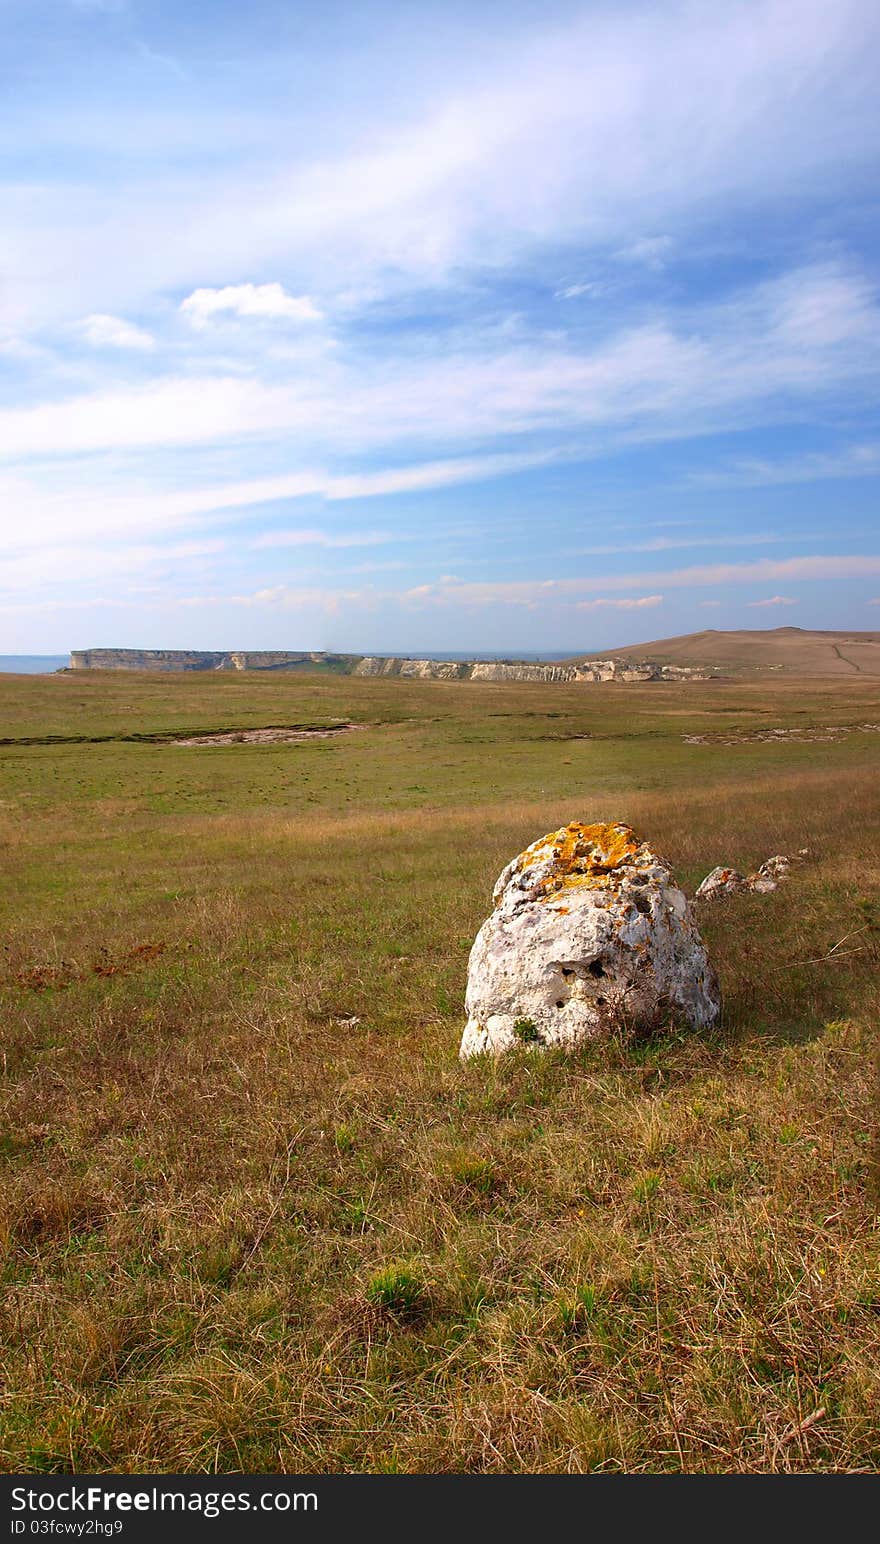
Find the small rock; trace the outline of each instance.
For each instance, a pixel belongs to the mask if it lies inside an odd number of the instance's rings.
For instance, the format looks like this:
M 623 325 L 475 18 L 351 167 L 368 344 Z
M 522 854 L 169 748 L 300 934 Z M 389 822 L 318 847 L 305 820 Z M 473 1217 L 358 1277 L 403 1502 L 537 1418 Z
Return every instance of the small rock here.
M 459 1053 L 464 1058 L 484 1052 L 498 1053 L 520 1045 L 569 1048 L 623 1026 L 649 1031 L 676 1017 L 697 1028 L 712 1025 L 720 1012 L 720 989 L 685 897 L 665 863 L 625 825 L 573 823 L 534 842 L 504 869 L 494 889 L 495 910 L 479 931 L 470 955 L 466 1001 L 468 1018 Z
M 802 863 L 810 854 L 810 849 L 804 848 L 792 857 L 782 854 L 773 855 L 764 862 L 757 871 L 746 876 L 731 868 L 717 867 L 702 881 L 695 894 L 695 900 L 714 900 L 730 894 L 747 891 L 759 894 L 769 893 L 778 888 L 779 882 L 789 878 L 792 865 Z
M 790 872 L 792 860 L 784 855 L 778 854 L 769 858 L 763 863 L 758 871 L 758 876 L 777 880 L 788 878 Z
M 749 880 L 739 872 L 729 867 L 719 866 L 712 870 L 703 880 L 695 893 L 695 899 L 704 900 L 713 900 L 724 896 L 743 891 L 749 888 Z

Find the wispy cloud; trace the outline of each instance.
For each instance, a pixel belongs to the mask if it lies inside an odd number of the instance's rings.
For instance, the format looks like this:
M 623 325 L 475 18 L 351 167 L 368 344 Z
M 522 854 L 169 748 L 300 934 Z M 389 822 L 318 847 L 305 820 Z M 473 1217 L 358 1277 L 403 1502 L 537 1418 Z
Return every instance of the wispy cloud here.
M 753 601 L 746 603 L 752 608 L 771 608 L 783 606 L 786 607 L 798 604 L 794 598 L 778 595 L 770 597 Z
M 814 581 L 880 575 L 880 556 L 866 555 L 857 557 L 808 558 L 688 568 L 650 573 L 598 575 L 516 581 L 465 582 L 452 576 L 398 590 L 328 586 L 303 587 L 280 583 L 244 592 L 219 592 L 176 599 L 175 604 L 235 605 L 292 607 L 303 602 L 336 611 L 343 606 L 430 608 L 522 608 L 560 612 L 568 608 L 573 616 L 583 611 L 629 611 L 655 608 L 667 599 L 661 590 L 641 595 L 618 595 L 613 592 L 659 582 L 666 588 L 689 588 L 706 584 L 745 585 L 761 582 L 773 576 Z M 794 604 L 792 597 L 774 596 L 753 604 L 771 606 Z M 699 604 L 716 605 L 719 601 L 710 599 Z
M 228 606 L 252 608 L 278 608 L 290 611 L 308 610 L 327 616 L 338 616 L 347 605 L 364 606 L 381 604 L 382 599 L 377 592 L 365 589 L 358 590 L 297 586 L 279 584 L 247 592 L 228 594 L 203 593 L 181 596 L 177 604 L 187 607 L 207 607 Z
M 490 271 L 551 243 L 621 251 L 670 236 L 707 206 L 744 196 L 761 205 L 795 189 L 834 189 L 840 159 L 865 160 L 871 137 L 875 80 L 870 63 L 876 35 L 876 10 L 861 0 L 805 7 L 801 0 L 758 0 L 709 10 L 691 6 L 586 8 L 506 27 L 495 39 L 479 28 L 479 49 L 467 49 L 475 24 L 456 13 L 438 33 L 442 48 L 400 55 L 391 36 L 369 56 L 375 80 L 364 111 L 361 91 L 350 113 L 338 99 L 327 115 L 323 70 L 286 106 L 280 133 L 277 102 L 265 103 L 260 174 L 234 157 L 220 187 L 198 162 L 188 177 L 158 167 L 130 207 L 121 207 L 113 187 L 82 200 L 79 188 L 60 200 L 54 187 L 30 197 L 12 233 L 9 272 L 41 271 L 60 243 L 68 258 L 64 283 L 53 294 L 21 295 L 25 307 L 55 307 L 70 290 L 114 289 L 111 310 L 126 309 L 133 293 L 196 287 L 222 253 L 229 273 L 276 262 L 304 277 L 308 291 L 380 285 L 385 291 L 477 268 Z
M 0 478 L 0 504 L 13 515 L 6 537 L 6 552 L 55 546 L 75 527 L 81 548 L 96 540 L 103 545 L 108 537 L 123 538 L 129 533 L 149 531 L 156 534 L 186 526 L 200 527 L 209 516 L 215 520 L 252 509 L 254 526 L 262 506 L 312 498 L 331 503 L 389 497 L 512 476 L 518 472 L 547 464 L 548 452 L 492 455 L 381 468 L 358 474 L 335 475 L 321 468 L 240 481 L 148 491 L 133 482 L 126 493 L 107 491 L 106 486 L 75 482 L 67 472 L 49 488 L 39 479 L 19 475 Z M 264 545 L 280 544 L 271 532 L 265 534 Z
M 331 533 L 318 529 L 301 528 L 267 532 L 255 538 L 250 544 L 256 550 L 285 547 L 317 546 L 328 549 L 340 549 L 386 545 L 392 538 L 388 532 L 357 531 L 341 533 Z
M 849 446 L 834 452 L 807 452 L 795 457 L 774 460 L 755 457 L 743 458 L 717 470 L 690 472 L 687 481 L 695 486 L 709 488 L 728 488 L 806 483 L 828 479 L 870 477 L 880 474 L 880 443 L 862 443 Z
M 536 451 L 451 459 L 357 474 L 327 476 L 323 490 L 330 501 L 375 497 L 390 494 L 417 492 L 504 477 L 542 466 L 562 458 L 561 454 L 551 449 Z
M 835 580 L 880 575 L 880 555 L 864 555 L 799 557 L 777 560 L 766 559 L 738 564 L 697 565 L 678 569 L 544 579 L 450 584 L 424 587 L 423 593 L 441 601 L 455 600 L 476 605 L 494 603 L 527 604 L 537 600 L 575 601 L 594 592 L 628 590 L 636 587 L 693 588 L 704 586 L 755 584 L 776 579 L 831 582 Z
M 728 530 L 723 533 L 705 534 L 694 532 L 685 537 L 671 538 L 655 538 L 647 541 L 599 545 L 574 549 L 577 556 L 621 555 L 642 552 L 655 552 L 712 547 L 721 548 L 754 547 L 772 544 L 781 540 L 778 533 L 759 532 L 739 535 Z
M 141 58 L 163 70 L 169 71 L 179 79 L 184 80 L 188 79 L 188 73 L 184 68 L 178 58 L 167 53 L 153 49 L 141 38 L 134 39 L 134 45 Z
M 590 600 L 583 600 L 576 603 L 578 609 L 585 610 L 608 608 L 624 610 L 630 610 L 654 607 L 663 603 L 664 598 L 662 594 L 655 594 L 641 597 L 608 598 L 602 597 Z
M 338 452 L 409 441 L 462 445 L 499 437 L 580 431 L 594 450 L 614 448 L 615 436 L 648 441 L 681 435 L 684 420 L 689 437 L 790 415 L 793 404 L 819 397 L 845 382 L 855 389 L 880 375 L 880 309 L 868 280 L 834 263 L 799 270 L 742 292 L 733 302 L 695 308 L 679 323 L 658 321 L 616 332 L 599 345 L 580 351 L 544 340 L 511 349 L 506 339 L 479 340 L 468 350 L 430 357 L 386 357 L 379 363 L 334 355 L 277 381 L 227 374 L 159 377 L 144 386 L 89 394 L 0 412 L 0 456 L 8 459 L 144 446 L 180 446 L 275 436 Z
M 78 331 L 86 343 L 95 348 L 107 347 L 125 350 L 137 350 L 150 351 L 155 348 L 155 339 L 148 331 L 122 318 L 106 314 L 94 313 L 83 320 L 78 326 Z
M 245 283 L 216 289 L 198 288 L 181 302 L 180 311 L 194 327 L 205 328 L 217 317 L 228 316 L 261 321 L 272 320 L 277 321 L 310 322 L 321 320 L 322 313 L 309 296 L 294 296 L 286 292 L 279 282 L 261 284 Z
M 570 300 L 586 296 L 597 298 L 604 292 L 605 286 L 597 281 L 588 282 L 584 281 L 571 284 L 554 291 L 554 299 Z

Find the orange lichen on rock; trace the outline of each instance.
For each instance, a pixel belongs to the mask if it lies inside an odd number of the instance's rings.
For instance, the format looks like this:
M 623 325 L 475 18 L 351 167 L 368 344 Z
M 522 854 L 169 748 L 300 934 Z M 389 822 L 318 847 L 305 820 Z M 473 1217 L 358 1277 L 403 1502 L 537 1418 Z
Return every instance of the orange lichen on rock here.
M 580 822 L 572 823 L 536 841 L 520 856 L 519 865 L 522 871 L 536 862 L 552 860 L 551 871 L 538 882 L 534 898 L 541 900 L 554 896 L 561 890 L 576 886 L 596 887 L 604 884 L 613 871 L 636 859 L 641 845 L 630 827 L 619 823 L 599 823 L 587 825 Z

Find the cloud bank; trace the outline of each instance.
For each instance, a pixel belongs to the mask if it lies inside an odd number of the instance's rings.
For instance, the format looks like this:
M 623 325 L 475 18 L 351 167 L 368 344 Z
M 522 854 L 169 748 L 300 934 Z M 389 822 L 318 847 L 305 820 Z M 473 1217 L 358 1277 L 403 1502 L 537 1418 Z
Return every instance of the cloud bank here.
M 346 646 L 390 647 L 382 621 L 397 618 L 396 645 L 423 647 L 432 625 L 473 648 L 510 647 L 526 606 L 533 647 L 625 637 L 639 615 L 663 607 L 664 628 L 687 632 L 707 605 L 745 626 L 759 609 L 799 604 L 798 621 L 855 625 L 875 590 L 880 314 L 876 285 L 880 245 L 865 214 L 876 195 L 880 13 L 866 0 L 733 0 L 726 6 L 568 3 L 478 12 L 468 7 L 379 8 L 367 30 L 333 0 L 291 34 L 267 0 L 215 8 L 210 25 L 195 0 L 127 6 L 114 0 L 8 0 L 9 74 L 26 82 L 0 129 L 6 167 L 0 300 L 0 597 L 18 618 L 5 646 L 48 647 L 44 617 L 67 606 L 89 626 L 90 606 L 160 644 L 174 636 L 208 647 L 247 617 L 254 643 L 326 642 L 325 617 Z

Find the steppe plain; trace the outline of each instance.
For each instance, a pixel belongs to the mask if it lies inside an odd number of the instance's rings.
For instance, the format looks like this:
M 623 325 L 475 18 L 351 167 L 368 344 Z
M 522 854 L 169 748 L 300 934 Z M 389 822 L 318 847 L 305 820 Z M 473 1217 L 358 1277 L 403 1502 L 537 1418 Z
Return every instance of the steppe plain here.
M 21 1471 L 588 1471 L 875 1470 L 880 1462 L 880 1321 L 876 1067 L 880 946 L 880 732 L 877 679 L 784 677 L 641 686 L 452 683 L 310 676 L 81 674 L 0 678 L 2 900 L 0 1467 Z M 771 854 L 809 847 L 811 859 L 773 894 L 734 896 L 698 916 L 725 992 L 723 1023 L 713 1035 L 622 1036 L 569 1057 L 531 1052 L 459 1064 L 467 954 L 501 867 L 531 840 L 571 819 L 628 821 L 668 859 L 688 893 L 719 862 L 747 871 Z M 291 741 L 235 739 L 252 730 L 346 726 L 358 728 Z

